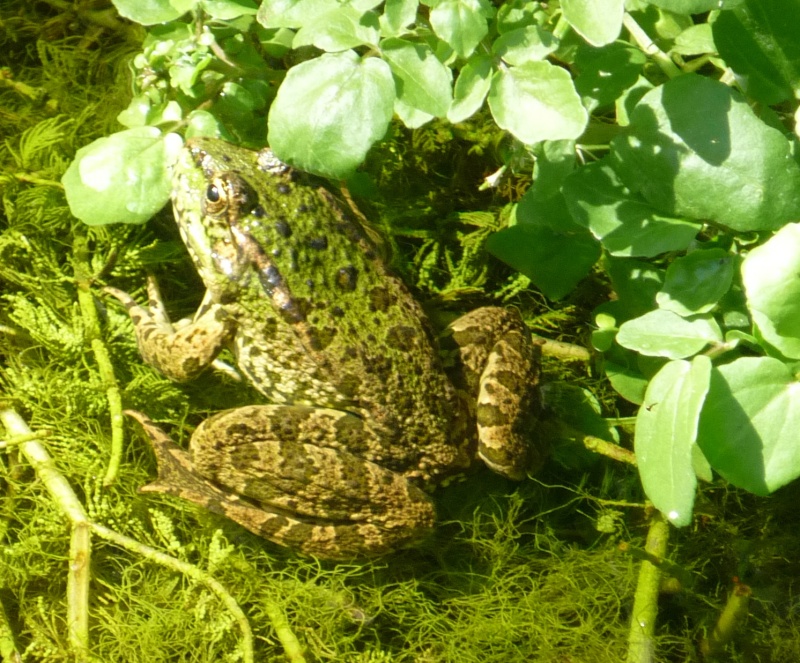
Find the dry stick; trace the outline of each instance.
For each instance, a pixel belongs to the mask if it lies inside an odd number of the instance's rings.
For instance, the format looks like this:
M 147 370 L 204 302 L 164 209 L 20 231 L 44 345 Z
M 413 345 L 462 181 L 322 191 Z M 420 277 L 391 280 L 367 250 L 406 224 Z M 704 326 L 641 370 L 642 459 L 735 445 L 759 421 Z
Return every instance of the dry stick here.
M 1 409 L 0 420 L 12 438 L 9 443 L 16 443 L 57 506 L 69 520 L 73 528 L 70 550 L 68 577 L 68 618 L 70 646 L 77 661 L 87 661 L 89 644 L 88 629 L 88 596 L 90 573 L 91 542 L 89 535 L 90 529 L 100 536 L 128 550 L 169 568 L 185 574 L 206 586 L 228 608 L 242 632 L 242 660 L 246 663 L 253 663 L 253 635 L 246 617 L 234 599 L 218 581 L 198 568 L 167 555 L 96 523 L 90 521 L 82 505 L 66 479 L 58 470 L 44 446 L 31 431 L 23 419 L 13 409 Z M 302 658 L 293 657 L 293 663 L 301 663 Z

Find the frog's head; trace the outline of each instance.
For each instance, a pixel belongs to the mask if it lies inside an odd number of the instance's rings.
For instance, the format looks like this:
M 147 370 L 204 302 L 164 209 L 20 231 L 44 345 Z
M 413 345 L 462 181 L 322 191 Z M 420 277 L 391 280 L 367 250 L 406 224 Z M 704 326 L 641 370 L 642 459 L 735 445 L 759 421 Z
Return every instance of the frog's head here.
M 257 208 L 257 195 L 246 178 L 238 174 L 239 169 L 233 169 L 225 154 L 220 154 L 219 141 L 193 139 L 187 142 L 174 167 L 172 200 L 175 216 L 185 243 L 206 287 L 221 298 L 227 293 L 235 292 L 246 270 L 248 261 L 232 229 Z

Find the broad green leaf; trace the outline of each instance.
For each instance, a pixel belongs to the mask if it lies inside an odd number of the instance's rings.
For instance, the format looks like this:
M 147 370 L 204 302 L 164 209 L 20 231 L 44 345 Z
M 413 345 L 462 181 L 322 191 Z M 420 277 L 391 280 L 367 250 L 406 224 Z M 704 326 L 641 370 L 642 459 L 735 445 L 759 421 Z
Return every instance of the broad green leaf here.
M 589 116 L 581 103 L 568 72 L 548 62 L 528 62 L 523 66 L 502 68 L 493 76 L 488 102 L 497 125 L 510 132 L 523 143 L 532 144 L 545 140 L 576 139 L 584 132 Z
M 496 39 L 492 46 L 492 53 L 498 56 L 510 65 L 521 65 L 528 62 L 542 60 L 558 48 L 559 40 L 551 33 L 542 29 L 538 26 L 529 26 L 505 33 Z
M 434 6 L 430 13 L 430 22 L 435 34 L 452 48 L 460 57 L 465 58 L 469 57 L 480 42 L 488 33 L 487 17 L 491 15 L 492 10 L 491 5 L 481 0 L 443 0 Z
M 409 105 L 399 98 L 395 100 L 394 109 L 396 114 L 406 127 L 411 129 L 415 129 L 425 124 L 433 119 L 433 116 L 417 109 Z
M 704 250 L 697 250 L 677 259 L 668 267 L 664 285 L 656 298 L 660 308 L 671 311 L 685 317 L 711 311 L 731 286 L 734 273 L 734 262 L 732 254 L 719 248 Z
M 755 494 L 766 495 L 800 477 L 800 445 L 797 440 L 800 429 L 800 385 L 784 363 L 771 357 L 744 357 L 712 371 L 710 387 L 700 421 L 697 442 L 711 466 L 728 481 Z
M 644 399 L 648 382 L 646 378 L 637 370 L 626 365 L 620 364 L 614 361 L 606 360 L 603 364 L 605 373 L 615 391 L 623 398 L 634 404 L 641 404 Z
M 382 35 L 386 37 L 397 36 L 403 33 L 406 28 L 415 22 L 418 5 L 418 0 L 386 0 L 383 14 L 380 18 L 380 22 Z
M 613 289 L 617 297 L 614 303 L 617 304 L 617 319 L 619 323 L 640 316 L 656 308 L 656 295 L 663 285 L 665 277 L 665 271 L 649 263 L 629 258 L 616 258 L 605 255 L 602 262 L 602 266 L 609 275 Z
M 645 94 L 632 113 L 629 131 L 613 140 L 615 167 L 626 184 L 662 212 L 699 219 L 710 219 L 742 232 L 775 229 L 800 216 L 800 168 L 792 157 L 790 144 L 780 132 L 764 124 L 741 98 L 722 83 L 693 74 L 687 74 L 671 80 Z
M 648 3 L 677 14 L 696 14 L 705 12 L 716 9 L 724 9 L 739 4 L 740 0 L 648 0 Z
M 447 115 L 448 120 L 452 123 L 462 122 L 470 117 L 481 108 L 490 88 L 491 83 L 492 65 L 492 57 L 475 55 L 470 58 L 462 69 L 456 81 L 454 89 L 454 99 Z
M 574 170 L 576 161 L 576 149 L 574 140 L 558 140 L 554 141 L 543 141 L 533 146 L 530 151 L 535 156 L 534 173 L 534 183 L 523 196 L 519 203 L 520 207 L 529 203 L 536 205 L 540 201 L 560 193 L 562 185 L 569 174 Z
M 679 359 L 695 355 L 710 343 L 722 342 L 722 333 L 714 319 L 709 316 L 699 317 L 692 320 L 685 319 L 670 311 L 657 309 L 637 318 L 627 321 L 621 325 L 616 340 L 620 345 L 648 356 L 663 357 L 671 359 Z
M 361 163 L 372 144 L 383 137 L 391 120 L 395 96 L 395 88 L 389 65 L 377 58 L 368 58 L 363 61 L 352 51 L 336 54 L 326 54 L 298 65 L 289 70 L 270 109 L 268 138 L 270 146 L 278 157 L 307 171 L 333 177 L 346 177 Z
M 445 117 L 452 101 L 452 71 L 438 60 L 431 49 L 426 45 L 395 38 L 383 40 L 381 47 L 384 58 L 391 68 L 391 72 L 398 81 L 397 95 L 407 106 L 437 117 Z
M 180 17 L 187 10 L 174 8 L 169 0 L 112 0 L 115 7 L 120 16 L 146 26 L 169 22 Z
M 652 503 L 676 526 L 685 526 L 691 523 L 696 486 L 693 456 L 701 410 L 708 390 L 712 366 L 709 357 L 697 356 L 690 362 L 682 360 L 667 362 L 648 384 L 643 404 L 637 415 L 634 444 L 638 468 L 644 491 Z
M 499 34 L 503 34 L 510 31 L 532 25 L 537 24 L 536 14 L 544 14 L 542 8 L 538 6 L 538 3 L 533 3 L 528 0 L 511 0 L 501 4 L 497 11 L 496 26 Z
M 528 277 L 548 298 L 556 300 L 571 292 L 578 282 L 587 275 L 599 256 L 600 252 L 599 246 L 589 233 L 567 222 L 560 232 L 543 223 L 519 223 L 489 237 L 486 248 L 491 253 Z
M 155 127 L 136 127 L 104 137 L 77 151 L 75 159 L 70 165 L 62 178 L 68 204 L 73 215 L 89 225 L 103 225 L 113 223 L 141 224 L 158 212 L 169 199 L 172 188 L 169 169 L 184 141 L 175 133 L 164 135 Z
M 800 224 L 794 223 L 785 226 L 764 244 L 751 250 L 744 260 L 742 266 L 742 277 L 746 295 L 748 308 L 757 327 L 765 339 L 787 357 L 800 359 Z
M 562 0 L 561 5 L 564 17 L 571 27 L 589 43 L 594 46 L 603 46 L 616 40 L 621 30 L 624 11 L 624 0 Z
M 334 52 L 344 51 L 364 44 L 377 45 L 379 36 L 378 19 L 376 15 L 370 12 L 365 14 L 348 5 L 344 5 L 318 14 L 311 20 L 305 22 L 295 36 L 292 46 L 295 49 L 305 46 L 313 45 L 323 51 Z
M 562 189 L 571 214 L 576 223 L 588 228 L 611 254 L 617 256 L 636 256 L 651 257 L 671 251 L 685 249 L 700 230 L 700 224 L 660 214 L 640 196 L 632 194 L 622 183 L 608 164 L 599 160 L 577 170 L 567 178 Z
M 692 55 L 711 54 L 716 52 L 716 47 L 713 38 L 711 25 L 707 23 L 700 24 L 691 26 L 679 34 L 675 40 L 671 53 L 676 53 L 682 55 Z
M 258 6 L 254 0 L 201 0 L 200 5 L 203 11 L 213 18 L 220 20 L 229 21 L 243 16 L 256 15 Z
M 313 22 L 316 16 L 326 13 L 339 7 L 339 0 L 263 0 L 257 13 L 256 19 L 264 28 L 300 28 L 307 22 Z
M 624 91 L 635 85 L 646 61 L 646 57 L 642 51 L 619 41 L 601 48 L 583 46 L 577 50 L 575 65 L 579 73 L 575 80 L 576 91 L 585 99 L 593 99 L 595 107 L 601 107 L 612 103 L 623 95 Z
M 794 97 L 794 91 L 800 84 L 800 42 L 797 37 L 800 32 L 800 5 L 794 0 L 748 0 L 732 11 L 723 11 L 712 25 L 714 39 L 720 54 L 731 68 L 738 74 L 740 83 L 747 94 L 762 103 L 772 105 Z

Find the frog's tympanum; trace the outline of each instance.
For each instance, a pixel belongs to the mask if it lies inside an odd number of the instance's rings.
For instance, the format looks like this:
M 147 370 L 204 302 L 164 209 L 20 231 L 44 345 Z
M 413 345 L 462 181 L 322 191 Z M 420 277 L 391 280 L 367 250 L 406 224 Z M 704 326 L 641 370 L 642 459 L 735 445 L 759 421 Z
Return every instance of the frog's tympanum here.
M 125 292 L 107 289 L 129 309 L 143 358 L 173 380 L 189 380 L 209 365 L 224 346 L 232 349 L 239 369 L 270 403 L 223 411 L 202 422 L 192 436 L 188 454 L 139 413 L 132 413 L 144 427 L 156 451 L 160 477 L 142 490 L 176 494 L 224 515 L 267 539 L 320 557 L 337 558 L 382 554 L 411 544 L 431 530 L 436 514 L 427 491 L 449 476 L 466 471 L 477 456 L 498 473 L 520 480 L 538 461 L 538 453 L 529 443 L 535 406 L 536 358 L 530 335 L 515 310 L 481 308 L 453 322 L 442 337 L 455 369 L 445 371 L 442 351 L 421 308 L 402 282 L 391 274 L 360 225 L 330 193 L 276 159 L 268 150 L 257 153 L 210 139 L 192 139 L 183 150 L 175 167 L 173 205 L 183 238 L 208 292 L 193 320 L 171 325 L 152 282 L 149 307 L 138 306 Z

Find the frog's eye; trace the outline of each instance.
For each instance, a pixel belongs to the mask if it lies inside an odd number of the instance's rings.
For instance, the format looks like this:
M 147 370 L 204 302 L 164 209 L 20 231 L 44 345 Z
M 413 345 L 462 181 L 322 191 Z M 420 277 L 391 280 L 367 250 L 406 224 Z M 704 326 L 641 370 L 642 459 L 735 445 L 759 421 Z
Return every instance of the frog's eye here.
M 225 211 L 229 203 L 229 194 L 225 181 L 220 178 L 215 178 L 207 185 L 205 196 L 205 211 L 210 214 L 215 215 L 219 214 Z

